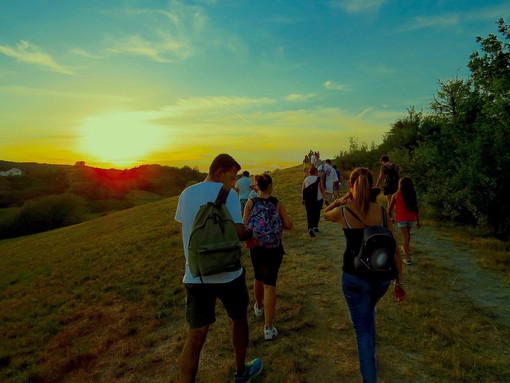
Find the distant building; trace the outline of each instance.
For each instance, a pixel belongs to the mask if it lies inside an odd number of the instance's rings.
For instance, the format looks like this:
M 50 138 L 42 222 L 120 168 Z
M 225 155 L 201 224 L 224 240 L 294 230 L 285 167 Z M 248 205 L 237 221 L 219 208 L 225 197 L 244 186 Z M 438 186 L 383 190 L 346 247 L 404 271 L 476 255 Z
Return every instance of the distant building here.
M 12 168 L 12 169 L 5 171 L 0 171 L 0 176 L 20 176 L 24 175 L 24 172 L 20 169 L 16 168 Z

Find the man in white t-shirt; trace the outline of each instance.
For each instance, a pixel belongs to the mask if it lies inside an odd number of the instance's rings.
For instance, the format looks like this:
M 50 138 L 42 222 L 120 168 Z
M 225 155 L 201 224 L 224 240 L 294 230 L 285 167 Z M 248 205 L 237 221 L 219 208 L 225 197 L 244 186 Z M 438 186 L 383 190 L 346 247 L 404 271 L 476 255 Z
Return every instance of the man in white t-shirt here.
M 248 200 L 251 191 L 253 187 L 253 183 L 251 179 L 249 177 L 250 173 L 247 171 L 243 171 L 242 176 L 236 183 L 235 187 L 238 191 L 239 193 L 239 197 L 241 205 L 241 215 L 243 214 L 245 205 Z
M 325 177 L 324 182 L 326 194 L 326 204 L 328 204 L 332 201 L 332 197 L 334 192 L 334 183 L 339 180 L 336 171 L 331 165 L 331 160 L 327 159 L 323 165 L 322 164 L 323 168 Z
M 201 350 L 206 338 L 210 325 L 215 322 L 215 309 L 217 297 L 221 300 L 232 322 L 234 348 L 236 365 L 235 382 L 248 382 L 253 377 L 259 374 L 262 369 L 262 361 L 257 358 L 249 363 L 245 363 L 249 335 L 247 317 L 247 309 L 249 302 L 249 298 L 245 280 L 244 267 L 237 271 L 222 273 L 194 278 L 191 273 L 188 263 L 188 245 L 193 224 L 196 215 L 202 205 L 215 201 L 222 186 L 230 189 L 226 205 L 235 223 L 240 240 L 248 240 L 253 234 L 245 228 L 241 215 L 239 199 L 236 192 L 232 190 L 232 186 L 241 167 L 229 154 L 219 154 L 210 165 L 209 173 L 204 182 L 190 186 L 181 193 L 175 215 L 176 220 L 181 223 L 184 252 L 186 260 L 185 271 L 183 281 L 185 285 L 187 297 L 186 304 L 186 318 L 189 328 L 184 346 L 179 361 L 180 370 L 179 383 L 190 383 L 195 382 Z

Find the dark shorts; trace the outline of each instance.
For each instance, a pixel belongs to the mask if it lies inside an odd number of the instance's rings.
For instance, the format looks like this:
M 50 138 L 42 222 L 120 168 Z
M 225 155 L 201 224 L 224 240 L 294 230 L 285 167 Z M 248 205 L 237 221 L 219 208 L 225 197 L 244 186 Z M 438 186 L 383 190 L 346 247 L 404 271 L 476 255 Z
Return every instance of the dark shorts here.
M 385 196 L 390 195 L 391 195 L 397 192 L 398 188 L 398 185 L 388 185 L 383 187 L 383 193 Z
M 275 248 L 269 248 L 257 247 L 250 249 L 251 260 L 254 270 L 255 279 L 258 281 L 262 281 L 265 285 L 276 286 L 276 282 L 278 275 L 279 269 L 283 259 L 284 251 L 282 246 Z
M 221 284 L 185 284 L 187 296 L 186 301 L 186 319 L 190 328 L 197 328 L 209 325 L 215 322 L 216 318 L 215 313 L 216 299 L 219 298 L 222 302 L 226 310 L 229 317 L 233 320 L 246 318 L 249 301 L 249 297 L 245 279 L 245 270 L 242 275 L 236 279 L 230 282 Z

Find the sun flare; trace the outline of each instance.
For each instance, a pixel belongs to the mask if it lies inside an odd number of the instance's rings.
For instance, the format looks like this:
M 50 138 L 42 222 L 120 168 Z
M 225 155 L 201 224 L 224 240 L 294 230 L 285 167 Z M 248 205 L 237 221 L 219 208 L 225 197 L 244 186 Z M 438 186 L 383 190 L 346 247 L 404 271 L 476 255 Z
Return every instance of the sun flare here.
M 166 142 L 164 131 L 162 127 L 151 123 L 151 112 L 121 112 L 113 114 L 91 117 L 84 120 L 77 126 L 78 138 L 78 149 L 91 160 L 118 166 L 130 166 L 140 162 L 144 162 L 149 154 L 162 149 Z

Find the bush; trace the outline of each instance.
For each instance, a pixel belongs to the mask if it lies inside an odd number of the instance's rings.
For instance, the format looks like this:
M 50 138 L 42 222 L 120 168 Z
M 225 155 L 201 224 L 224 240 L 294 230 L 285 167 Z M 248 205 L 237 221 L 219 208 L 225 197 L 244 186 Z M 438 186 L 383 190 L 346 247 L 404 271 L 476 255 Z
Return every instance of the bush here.
M 43 197 L 37 200 L 26 203 L 23 207 L 8 214 L 3 215 L 0 221 L 0 238 L 9 238 L 41 232 L 75 224 L 84 221 L 87 210 L 85 206 L 85 200 L 80 197 L 68 194 L 54 195 Z

